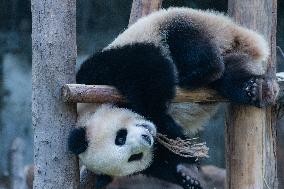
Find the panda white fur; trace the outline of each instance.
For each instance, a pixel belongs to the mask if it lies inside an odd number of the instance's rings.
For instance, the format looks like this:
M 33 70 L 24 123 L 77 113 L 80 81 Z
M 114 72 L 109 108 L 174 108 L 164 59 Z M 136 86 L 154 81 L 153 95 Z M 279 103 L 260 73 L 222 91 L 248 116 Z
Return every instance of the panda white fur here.
M 174 97 L 176 85 L 190 90 L 205 86 L 212 88 L 235 103 L 249 104 L 259 107 L 274 102 L 278 89 L 276 82 L 272 87 L 271 94 L 261 95 L 261 89 L 269 86 L 263 85 L 266 63 L 269 53 L 269 48 L 262 36 L 255 32 L 235 24 L 231 19 L 217 12 L 195 10 L 188 8 L 170 8 L 155 12 L 139 20 L 119 35 L 114 41 L 101 51 L 94 54 L 81 65 L 76 77 L 77 83 L 111 85 L 115 87 L 125 96 L 129 103 L 124 106 L 141 115 L 152 122 L 157 126 L 157 131 L 172 138 L 183 137 L 184 129 L 173 120 L 169 113 L 169 104 Z M 185 182 L 181 175 L 176 176 L 176 165 L 185 160 L 170 153 L 162 147 L 157 147 L 154 153 L 159 154 L 144 173 L 164 179 L 171 179 L 172 183 L 177 183 L 186 188 L 190 188 L 192 183 Z M 185 110 L 192 115 L 183 126 L 193 130 L 198 130 L 208 119 L 217 108 L 213 105 L 186 104 L 180 107 L 192 107 Z M 170 111 L 175 114 L 173 106 Z M 194 188 L 200 188 L 197 184 Z
M 88 141 L 88 148 L 84 152 L 79 154 L 80 159 L 85 166 L 90 170 L 96 173 L 114 176 L 126 176 L 143 170 L 149 166 L 153 158 L 152 149 L 154 142 L 154 138 L 156 135 L 156 128 L 154 124 L 146 119 L 142 116 L 135 113 L 128 109 L 120 108 L 110 104 L 99 105 L 87 104 L 78 104 L 78 120 L 77 124 L 79 128 L 84 128 L 86 133 L 86 141 Z

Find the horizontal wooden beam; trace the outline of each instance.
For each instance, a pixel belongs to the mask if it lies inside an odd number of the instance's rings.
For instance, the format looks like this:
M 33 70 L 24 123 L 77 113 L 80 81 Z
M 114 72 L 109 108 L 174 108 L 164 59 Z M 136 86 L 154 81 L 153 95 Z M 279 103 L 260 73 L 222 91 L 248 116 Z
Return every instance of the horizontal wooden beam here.
M 123 98 L 115 88 L 110 86 L 104 85 L 94 85 L 72 84 L 65 84 L 62 89 L 62 97 L 65 102 L 80 103 L 95 103 L 118 102 L 125 102 L 125 98 Z M 172 101 L 176 103 L 179 102 L 228 102 L 229 100 L 225 98 L 218 94 L 215 90 L 203 88 L 196 90 L 186 90 L 177 88 L 177 93 L 175 99 Z M 284 73 L 278 73 L 277 76 L 278 82 L 280 86 L 280 90 L 279 101 L 284 102 L 284 87 Z
M 80 103 L 95 103 L 118 102 L 125 102 L 125 98 L 123 98 L 115 88 L 110 86 L 104 85 L 93 85 L 71 84 L 66 84 L 62 89 L 62 97 L 65 102 Z M 192 91 L 185 90 L 183 89 L 177 88 L 177 94 L 173 102 L 225 102 L 229 100 L 219 95 L 215 90 L 209 89 L 200 89 Z

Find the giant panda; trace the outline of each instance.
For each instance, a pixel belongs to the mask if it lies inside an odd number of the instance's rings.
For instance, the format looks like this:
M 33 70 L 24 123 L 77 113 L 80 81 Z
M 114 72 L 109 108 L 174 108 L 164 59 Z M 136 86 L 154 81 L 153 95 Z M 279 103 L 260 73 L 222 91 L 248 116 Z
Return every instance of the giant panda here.
M 89 170 L 97 174 L 97 189 L 111 182 L 112 178 L 137 174 L 138 172 L 147 176 L 152 176 L 181 186 L 185 189 L 202 189 L 201 185 L 199 181 L 184 172 L 178 165 L 181 163 L 186 163 L 191 164 L 196 167 L 197 159 L 193 157 L 188 158 L 182 157 L 168 150 L 159 143 L 154 142 L 157 133 L 155 124 L 144 117 L 134 112 L 130 109 L 121 107 L 122 105 L 107 104 L 99 105 L 85 103 L 87 104 L 78 104 L 78 114 L 77 127 L 70 133 L 68 141 L 69 148 L 74 154 L 78 155 L 82 164 Z M 171 133 L 171 129 L 176 129 L 177 125 L 171 118 L 166 123 L 169 128 L 166 132 Z M 184 137 L 181 133 L 179 137 Z
M 272 103 L 277 95 L 278 89 L 276 82 L 268 91 L 272 92 L 264 95 L 260 93 L 262 88 L 269 87 L 264 85 L 266 62 L 269 55 L 269 46 L 260 34 L 240 26 L 224 15 L 213 11 L 204 11 L 187 8 L 170 8 L 158 11 L 140 19 L 124 31 L 108 46 L 91 56 L 81 65 L 76 78 L 77 83 L 86 84 L 111 85 L 117 88 L 122 95 L 128 100 L 128 104 L 124 107 L 144 117 L 155 124 L 158 132 L 173 138 L 183 136 L 184 130 L 172 117 L 169 113 L 169 105 L 175 94 L 175 86 L 191 90 L 204 86 L 215 89 L 222 95 L 228 98 L 234 103 L 246 104 L 260 107 Z M 170 161 L 160 158 L 168 152 L 162 147 L 157 147 L 154 152 L 158 158 L 152 162 L 150 168 L 143 170 L 149 174 L 167 179 L 173 179 L 172 182 L 181 183 L 186 182 L 185 187 L 192 184 L 181 178 L 173 176 L 177 163 L 182 161 L 170 153 Z M 195 109 L 194 115 L 187 126 L 194 125 L 194 130 L 198 130 L 216 109 L 215 106 L 209 105 L 190 104 L 191 109 L 185 110 L 189 113 Z M 167 171 L 163 167 L 172 171 Z
M 215 89 L 233 102 L 252 105 L 261 107 L 274 102 L 278 92 L 277 82 L 267 87 L 264 82 L 266 67 L 266 61 L 270 53 L 268 45 L 262 36 L 256 32 L 237 25 L 228 17 L 219 12 L 196 10 L 189 8 L 171 8 L 160 10 L 142 18 L 128 28 L 106 47 L 93 55 L 83 63 L 77 74 L 77 83 L 88 84 L 105 84 L 115 86 L 129 101 L 133 106 L 134 111 L 159 122 L 160 115 L 168 110 L 168 105 L 175 94 L 175 85 L 188 89 L 194 89 L 205 86 Z M 194 114 L 189 122 L 197 131 L 216 110 L 216 106 L 208 105 L 190 104 L 186 106 L 195 110 Z M 261 88 L 267 88 L 270 93 L 260 94 Z

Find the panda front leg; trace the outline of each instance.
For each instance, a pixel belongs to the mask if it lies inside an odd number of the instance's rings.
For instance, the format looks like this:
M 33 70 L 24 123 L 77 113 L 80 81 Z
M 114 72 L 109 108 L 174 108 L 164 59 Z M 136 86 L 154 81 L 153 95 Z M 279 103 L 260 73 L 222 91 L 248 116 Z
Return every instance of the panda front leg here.
M 225 67 L 225 71 L 222 77 L 216 81 L 210 84 L 210 86 L 218 91 L 223 95 L 231 100 L 236 103 L 252 105 L 258 107 L 263 107 L 269 104 L 274 103 L 278 93 L 279 89 L 278 85 L 276 81 L 272 79 L 268 79 L 265 75 L 261 74 L 263 69 L 260 63 L 253 62 L 251 58 L 247 54 L 237 53 L 233 53 L 224 57 Z

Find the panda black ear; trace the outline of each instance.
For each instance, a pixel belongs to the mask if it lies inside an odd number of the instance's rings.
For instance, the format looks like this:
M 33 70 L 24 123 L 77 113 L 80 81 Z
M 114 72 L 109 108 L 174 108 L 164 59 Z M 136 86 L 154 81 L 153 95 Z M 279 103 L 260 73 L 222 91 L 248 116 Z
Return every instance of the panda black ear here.
M 86 150 L 88 146 L 88 142 L 86 138 L 86 132 L 85 128 L 74 128 L 70 133 L 68 137 L 68 147 L 70 151 L 76 155 L 78 155 Z

